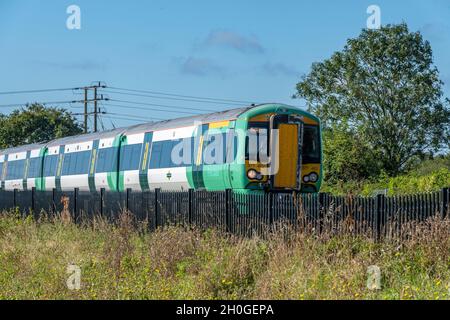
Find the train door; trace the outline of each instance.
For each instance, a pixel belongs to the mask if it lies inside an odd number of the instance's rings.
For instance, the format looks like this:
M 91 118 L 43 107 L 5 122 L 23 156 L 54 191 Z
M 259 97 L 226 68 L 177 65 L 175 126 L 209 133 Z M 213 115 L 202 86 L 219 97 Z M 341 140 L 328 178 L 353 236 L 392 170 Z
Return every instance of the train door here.
M 272 170 L 274 170 L 272 177 L 272 188 L 276 190 L 300 190 L 300 184 L 301 152 L 303 124 L 299 119 L 291 117 L 287 115 L 277 115 L 272 117 L 271 122 L 271 128 L 274 129 L 271 136 L 272 141 L 271 160 Z

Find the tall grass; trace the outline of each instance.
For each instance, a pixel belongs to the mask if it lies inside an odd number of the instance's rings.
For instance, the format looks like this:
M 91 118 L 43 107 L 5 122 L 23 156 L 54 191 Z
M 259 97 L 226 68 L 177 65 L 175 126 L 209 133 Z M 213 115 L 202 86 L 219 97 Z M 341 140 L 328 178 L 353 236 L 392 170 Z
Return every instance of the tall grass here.
M 74 224 L 64 213 L 56 217 L 42 216 L 36 221 L 31 218 L 22 219 L 18 213 L 4 213 L 0 215 L 0 299 L 450 299 L 450 221 L 434 219 L 413 226 L 405 239 L 386 239 L 376 242 L 367 237 L 345 233 L 337 235 L 325 234 L 320 237 L 305 233 L 280 231 L 271 235 L 269 239 L 240 238 L 222 234 L 214 230 L 202 231 L 177 227 L 169 227 L 152 233 L 148 232 L 145 223 L 137 223 L 131 214 L 124 212 L 115 224 L 98 217 L 80 224 Z M 75 264 L 81 268 L 81 290 L 69 290 L 66 284 L 68 278 L 67 265 Z M 368 268 L 375 264 L 381 269 L 381 289 L 372 291 L 367 288 Z

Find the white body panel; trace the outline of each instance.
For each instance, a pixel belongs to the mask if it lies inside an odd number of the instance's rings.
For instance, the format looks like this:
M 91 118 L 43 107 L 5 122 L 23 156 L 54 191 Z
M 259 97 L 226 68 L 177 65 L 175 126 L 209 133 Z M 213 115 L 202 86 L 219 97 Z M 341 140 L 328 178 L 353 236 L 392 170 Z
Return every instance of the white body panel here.
M 19 179 L 15 180 L 6 180 L 5 183 L 5 190 L 15 190 L 13 189 L 23 190 L 23 179 Z
M 109 191 L 110 189 L 109 185 L 108 184 L 108 180 L 107 175 L 109 174 L 105 172 L 103 173 L 96 173 L 95 176 L 95 186 L 97 190 L 100 190 L 101 188 L 105 188 L 105 190 Z
M 20 152 L 22 153 L 9 154 L 8 157 L 8 162 L 14 162 L 12 161 L 22 160 L 26 159 L 27 153 L 28 152 Z
M 193 136 L 194 130 L 197 128 L 194 126 L 188 126 L 190 127 L 185 127 L 174 129 L 163 130 L 159 131 L 155 131 L 153 134 L 153 140 L 154 142 L 159 141 L 172 140 L 176 140 L 185 138 L 189 138 Z
M 47 151 L 47 155 L 58 155 L 60 150 L 60 146 L 55 146 L 53 147 L 49 147 Z
M 113 147 L 113 143 L 115 138 L 106 138 L 108 139 L 103 139 L 99 140 L 99 144 L 98 149 L 101 149 Z
M 134 190 L 141 190 L 141 188 L 139 178 L 139 170 L 131 170 L 129 171 L 125 171 L 123 172 L 124 178 L 124 186 L 125 190 L 129 188 L 133 189 Z
M 75 189 L 75 188 L 79 188 L 80 191 L 90 191 L 89 186 L 88 174 L 84 174 L 80 175 L 62 176 L 61 177 L 61 189 L 64 191 L 71 191 Z
M 34 158 L 39 157 L 41 149 L 34 149 L 36 150 L 32 150 L 30 153 L 30 158 Z
M 138 144 L 143 143 L 145 135 L 145 133 L 138 133 L 140 134 L 127 135 L 126 138 L 127 145 L 136 144 Z
M 56 188 L 56 184 L 55 177 L 44 177 L 45 181 L 45 189 L 48 191 L 50 191 Z
M 88 151 L 92 150 L 93 142 L 94 141 L 88 141 L 86 142 L 78 143 L 65 146 L 65 149 L 64 154 L 76 152 Z
M 31 179 L 27 179 L 27 189 L 30 190 L 34 187 L 36 187 L 36 178 L 29 178 Z
M 148 169 L 148 178 L 150 189 L 153 190 L 159 188 L 163 190 L 189 190 L 189 185 L 186 174 L 187 168 L 185 167 L 176 168 Z M 167 177 L 170 172 L 170 179 Z

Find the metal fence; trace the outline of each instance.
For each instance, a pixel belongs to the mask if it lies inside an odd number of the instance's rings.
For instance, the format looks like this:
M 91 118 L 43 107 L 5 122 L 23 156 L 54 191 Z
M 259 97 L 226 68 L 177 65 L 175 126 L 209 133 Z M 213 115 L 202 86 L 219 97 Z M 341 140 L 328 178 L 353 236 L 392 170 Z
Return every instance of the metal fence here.
M 204 229 L 213 227 L 226 232 L 247 236 L 256 235 L 263 236 L 269 231 L 282 226 L 319 234 L 326 232 L 334 234 L 345 231 L 354 234 L 364 234 L 373 237 L 397 236 L 402 234 L 403 227 L 409 223 L 421 222 L 433 217 L 450 218 L 450 196 L 449 187 L 437 192 L 411 195 L 366 197 L 358 196 L 335 196 L 323 193 L 316 194 L 278 193 L 254 194 L 240 194 L 230 190 L 219 192 L 196 191 L 168 192 L 159 190 L 144 192 L 135 192 L 130 189 L 125 192 L 107 192 L 103 190 L 96 193 L 82 192 L 77 189 L 70 191 L 38 191 L 34 189 L 27 191 L 0 191 L 0 211 L 16 208 L 24 215 L 33 215 L 37 218 L 43 211 L 51 215 L 64 211 L 69 212 L 75 221 L 79 221 L 97 216 L 105 217 L 113 221 L 125 210 L 132 212 L 138 221 L 146 221 L 151 230 L 172 224 L 194 226 Z

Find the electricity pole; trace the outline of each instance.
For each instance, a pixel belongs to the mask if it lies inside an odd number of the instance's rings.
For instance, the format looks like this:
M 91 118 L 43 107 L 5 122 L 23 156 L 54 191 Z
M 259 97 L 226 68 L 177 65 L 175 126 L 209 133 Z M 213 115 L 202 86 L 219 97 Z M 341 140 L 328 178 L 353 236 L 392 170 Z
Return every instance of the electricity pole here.
M 84 133 L 86 134 L 88 131 L 88 88 L 84 88 Z
M 93 132 L 97 132 L 98 130 L 98 116 L 99 112 L 98 107 L 98 101 L 107 100 L 109 99 L 103 97 L 103 95 L 98 96 L 98 88 L 106 88 L 106 85 L 105 85 L 100 82 L 96 83 L 96 84 L 82 88 L 84 91 L 84 133 L 88 133 L 88 119 L 89 113 L 94 115 L 94 125 Z M 88 103 L 93 101 L 94 105 L 94 111 L 95 112 L 91 113 L 88 112 Z M 90 90 L 93 90 L 93 95 L 94 95 L 93 99 L 88 99 L 88 94 Z
M 96 133 L 98 130 L 97 125 L 98 115 L 97 100 L 98 102 L 97 92 L 97 88 L 95 85 L 94 90 L 94 132 Z

